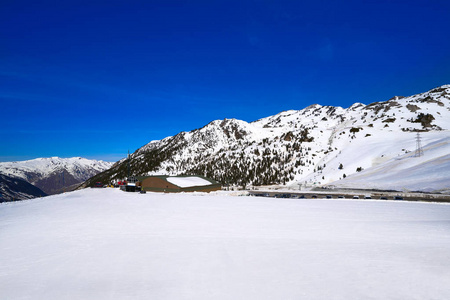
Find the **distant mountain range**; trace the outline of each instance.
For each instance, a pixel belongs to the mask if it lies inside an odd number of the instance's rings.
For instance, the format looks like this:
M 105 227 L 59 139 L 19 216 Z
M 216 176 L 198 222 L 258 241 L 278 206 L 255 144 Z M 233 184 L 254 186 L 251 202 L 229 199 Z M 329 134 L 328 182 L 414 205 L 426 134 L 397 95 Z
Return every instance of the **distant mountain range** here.
M 449 151 L 450 107 L 450 85 L 445 85 L 423 93 L 407 97 L 396 96 L 389 100 L 365 105 L 358 102 L 346 109 L 340 107 L 313 105 L 301 110 L 290 110 L 249 123 L 234 119 L 216 120 L 201 128 L 149 143 L 133 153 L 128 160 L 124 159 L 116 163 L 109 169 L 86 181 L 84 186 L 92 186 L 96 181 L 109 182 L 127 178 L 128 171 L 132 175 L 175 174 L 191 174 L 207 176 L 224 184 L 244 187 L 278 185 L 293 188 L 320 186 L 358 187 L 383 189 L 390 188 L 405 190 L 439 191 L 450 190 L 450 163 L 446 155 Z M 389 179 L 389 166 L 398 165 L 398 159 L 403 159 L 403 165 L 395 175 L 394 181 Z M 402 179 L 403 174 L 409 174 L 412 167 L 418 175 L 413 181 Z M 421 158 L 413 159 L 418 143 L 426 150 Z M 433 182 L 439 184 L 430 184 L 430 178 L 434 178 Z
M 102 161 L 85 159 L 80 157 L 68 158 L 50 157 L 52 158 L 39 158 L 31 160 L 14 162 L 0 162 L 0 174 L 3 174 L 2 181 L 4 184 L 14 182 L 14 180 L 18 182 L 25 181 L 41 190 L 42 191 L 32 192 L 28 193 L 31 189 L 21 189 L 26 185 L 20 184 L 15 187 L 20 189 L 15 189 L 9 184 L 8 193 L 6 189 L 1 193 L 5 199 L 13 197 L 17 199 L 14 193 L 22 195 L 22 199 L 31 198 L 36 195 L 55 194 L 72 190 L 89 178 L 97 174 L 110 168 L 113 163 Z

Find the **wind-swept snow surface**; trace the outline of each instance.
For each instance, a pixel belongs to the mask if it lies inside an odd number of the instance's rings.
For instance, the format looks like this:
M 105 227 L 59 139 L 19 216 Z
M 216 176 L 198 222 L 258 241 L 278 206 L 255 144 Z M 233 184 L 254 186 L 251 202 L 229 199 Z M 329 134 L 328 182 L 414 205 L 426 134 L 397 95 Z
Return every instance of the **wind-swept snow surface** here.
M 3 299 L 229 299 L 450 299 L 450 205 L 443 204 L 382 201 L 324 200 L 286 200 L 252 197 L 235 197 L 218 194 L 143 194 L 127 193 L 112 189 L 88 189 L 29 201 L 0 204 L 0 292 Z

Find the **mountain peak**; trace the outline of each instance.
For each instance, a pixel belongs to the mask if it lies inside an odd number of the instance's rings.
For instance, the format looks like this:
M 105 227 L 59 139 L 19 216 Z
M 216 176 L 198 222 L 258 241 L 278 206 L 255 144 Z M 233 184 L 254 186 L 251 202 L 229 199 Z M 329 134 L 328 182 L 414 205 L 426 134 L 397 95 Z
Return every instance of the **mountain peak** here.
M 8 162 L 4 162 L 0 163 L 0 173 L 13 177 L 22 179 L 36 186 L 48 194 L 52 194 L 61 192 L 81 183 L 91 177 L 111 167 L 113 163 L 95 160 L 90 160 L 80 157 L 62 158 L 56 157 L 38 158 L 26 161 Z
M 353 111 L 364 107 L 366 106 L 365 104 L 358 102 L 357 102 L 353 104 L 347 109 L 349 110 L 353 110 Z
M 427 133 L 426 142 L 435 141 L 450 131 L 450 105 L 447 85 L 424 93 L 403 98 L 395 97 L 387 101 L 369 104 L 355 103 L 347 109 L 338 107 L 313 104 L 302 110 L 289 110 L 249 123 L 241 120 L 231 119 L 216 120 L 199 129 L 181 133 L 173 137 L 151 142 L 131 155 L 129 162 L 133 175 L 176 174 L 202 175 L 223 183 L 239 186 L 256 185 L 284 185 L 297 186 L 301 184 L 310 186 L 323 185 L 372 167 L 377 164 L 414 150 L 416 132 Z M 97 181 L 107 182 L 121 179 L 127 176 L 125 161 L 121 161 L 112 168 L 87 181 L 86 186 Z M 340 160 L 346 166 L 339 169 Z

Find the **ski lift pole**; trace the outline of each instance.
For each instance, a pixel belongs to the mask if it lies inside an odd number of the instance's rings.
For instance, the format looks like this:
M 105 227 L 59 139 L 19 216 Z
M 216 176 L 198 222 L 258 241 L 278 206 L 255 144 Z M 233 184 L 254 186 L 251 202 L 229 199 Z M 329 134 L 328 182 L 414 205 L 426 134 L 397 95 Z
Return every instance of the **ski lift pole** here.
M 127 165 L 127 181 L 130 176 L 130 157 L 129 150 L 128 150 Z

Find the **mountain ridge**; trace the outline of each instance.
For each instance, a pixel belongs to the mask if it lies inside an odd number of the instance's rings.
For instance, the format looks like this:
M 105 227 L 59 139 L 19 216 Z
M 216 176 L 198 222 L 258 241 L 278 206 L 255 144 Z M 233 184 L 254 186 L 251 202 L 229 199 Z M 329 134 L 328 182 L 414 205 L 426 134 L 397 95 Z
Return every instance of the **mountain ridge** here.
M 37 197 L 47 196 L 47 194 L 35 186 L 31 184 L 24 180 L 18 178 L 5 175 L 0 173 L 0 202 L 5 202 L 19 200 L 36 198 Z
M 80 157 L 65 158 L 53 157 L 48 158 L 38 158 L 24 161 L 8 162 L 0 162 L 0 173 L 5 175 L 23 180 L 28 182 L 39 188 L 47 194 L 55 194 L 75 189 L 80 184 L 91 177 L 111 167 L 112 163 L 108 162 L 88 159 Z
M 240 186 L 283 185 L 288 186 L 311 185 L 322 186 L 339 180 L 373 166 L 372 160 L 388 159 L 413 150 L 415 134 L 419 132 L 434 139 L 448 135 L 450 127 L 450 85 L 443 85 L 427 92 L 407 97 L 396 96 L 388 100 L 369 104 L 355 103 L 346 109 L 338 106 L 323 106 L 315 103 L 301 110 L 289 110 L 248 123 L 241 120 L 233 119 L 215 120 L 200 128 L 148 143 L 131 154 L 129 160 L 124 159 L 118 162 L 110 169 L 94 177 L 83 186 L 90 186 L 96 181 L 108 182 L 124 178 L 128 175 L 128 164 L 131 175 L 178 174 L 192 174 L 210 177 L 226 185 Z M 336 166 L 340 153 L 349 149 L 356 155 L 359 151 L 351 144 L 372 143 L 376 149 L 368 150 L 367 157 L 354 162 L 349 162 L 345 170 Z M 383 139 L 391 141 L 381 153 L 377 149 L 377 142 L 382 143 Z M 396 146 L 396 139 L 403 144 Z

